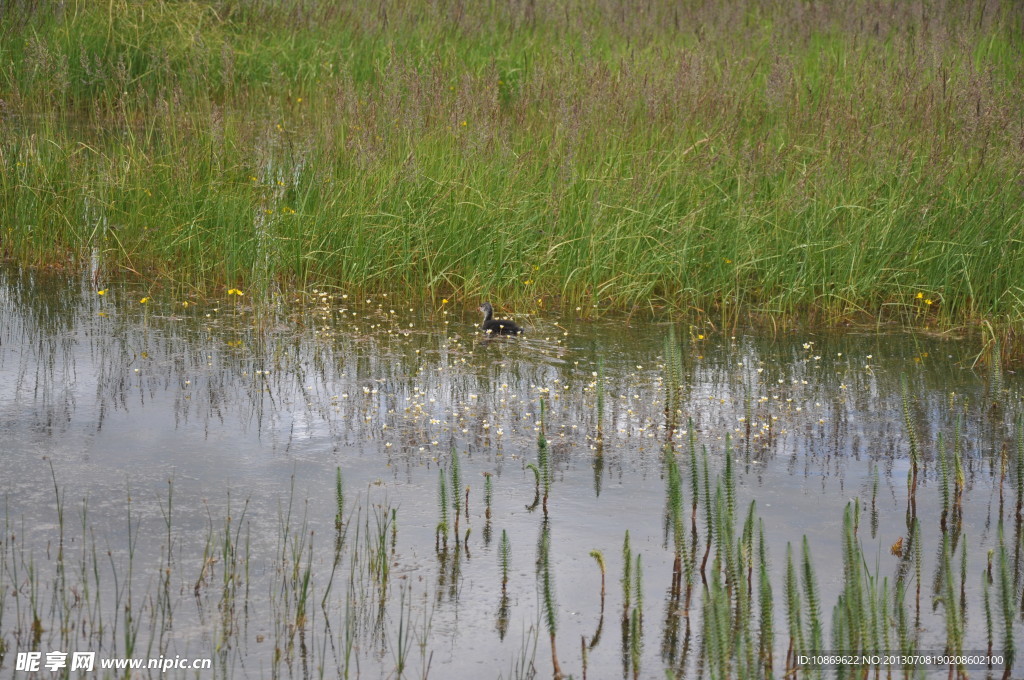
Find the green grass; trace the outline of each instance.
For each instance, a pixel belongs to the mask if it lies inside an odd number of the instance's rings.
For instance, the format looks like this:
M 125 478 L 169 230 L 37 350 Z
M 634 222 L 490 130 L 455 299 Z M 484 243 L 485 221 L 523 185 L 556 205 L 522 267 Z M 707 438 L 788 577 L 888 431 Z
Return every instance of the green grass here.
M 314 285 L 442 297 L 492 297 L 522 307 L 549 304 L 687 314 L 718 324 L 801 317 L 827 324 L 854 319 L 944 326 L 985 320 L 1004 325 L 1024 319 L 1021 180 L 1024 22 L 1020 5 L 972 3 L 920 12 L 851 1 L 812 7 L 787 3 L 678 3 L 657 0 L 638 7 L 603 0 L 514 4 L 372 3 L 344 9 L 317 0 L 69 3 L 62 11 L 30 0 L 0 0 L 0 44 L 0 256 L 31 266 L 85 267 L 96 254 L 108 277 L 129 274 L 211 295 L 233 285 L 257 290 Z

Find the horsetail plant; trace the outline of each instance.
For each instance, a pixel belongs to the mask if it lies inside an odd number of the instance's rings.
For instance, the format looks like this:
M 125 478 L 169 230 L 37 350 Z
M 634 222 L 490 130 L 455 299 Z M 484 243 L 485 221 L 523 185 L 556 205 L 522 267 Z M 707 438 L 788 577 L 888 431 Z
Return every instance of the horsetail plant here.
M 715 535 L 714 528 L 714 514 L 713 510 L 714 502 L 711 495 L 710 480 L 707 451 L 706 447 L 702 447 L 702 457 L 703 467 L 702 474 L 704 485 L 705 527 L 706 531 L 705 540 L 705 551 L 701 565 L 701 571 L 702 581 L 706 583 L 705 569 Z
M 694 424 L 692 418 L 688 420 L 688 443 L 691 483 L 692 511 L 691 516 L 692 534 L 696 539 L 697 529 L 697 516 L 700 494 L 700 479 L 696 445 L 696 434 L 694 430 Z
M 439 538 L 443 543 L 443 549 L 447 551 L 447 546 L 449 527 L 449 502 L 444 469 L 439 467 L 439 488 L 438 492 L 439 520 L 435 533 L 435 550 L 439 550 Z
M 991 576 L 986 570 L 982 570 L 981 576 L 983 600 L 983 610 L 985 622 L 986 637 L 987 643 L 986 654 L 991 656 L 993 652 L 993 643 L 994 639 L 993 632 L 993 621 L 990 590 L 992 582 Z M 991 663 L 988 667 L 991 668 Z
M 504 639 L 509 622 L 510 608 L 510 602 L 507 590 L 511 559 L 511 547 L 507 532 L 503 528 L 498 549 L 498 557 L 499 565 L 502 575 L 502 585 L 497 620 L 497 627 L 500 639 Z
M 911 548 L 913 552 L 915 571 L 916 599 L 915 600 L 915 627 L 919 627 L 920 623 L 920 610 L 921 588 L 923 561 L 923 547 L 921 544 L 921 539 L 920 522 L 915 516 L 912 521 L 911 532 Z
M 603 555 L 600 551 L 595 549 L 590 551 L 590 556 L 594 558 L 597 563 L 601 573 L 600 609 L 598 625 L 593 635 L 589 644 L 589 648 L 595 647 L 599 641 L 603 627 L 605 607 L 605 590 L 606 568 Z M 584 639 L 583 646 L 585 650 L 588 646 Z
M 763 678 L 773 678 L 774 623 L 773 598 L 771 583 L 768 573 L 768 564 L 763 520 L 759 519 L 758 544 L 758 580 L 760 611 L 759 628 L 759 656 L 763 671 Z
M 920 452 L 918 435 L 912 416 L 908 380 L 906 374 L 901 374 L 902 411 L 910 449 L 910 468 L 908 472 L 908 515 L 911 514 L 911 507 L 916 508 L 916 497 L 918 470 L 920 463 Z
M 872 539 L 876 538 L 879 524 L 879 513 L 877 505 L 877 501 L 879 485 L 879 475 L 877 467 L 873 463 L 871 467 L 872 483 L 871 510 L 870 516 L 871 530 L 871 535 Z
M 669 333 L 665 343 L 666 374 L 665 379 L 665 421 L 667 436 L 671 437 L 677 426 L 677 419 L 681 412 L 681 389 L 683 373 L 681 349 L 676 337 L 674 324 L 669 326 Z
M 453 444 L 450 454 L 450 465 L 449 470 L 451 486 L 451 506 L 455 516 L 454 529 L 454 536 L 458 542 L 460 532 L 459 529 L 460 518 L 463 508 L 463 500 L 461 495 L 462 485 L 462 478 L 458 453 Z
M 993 336 L 993 343 L 990 357 L 989 372 L 990 402 L 993 409 L 998 407 L 1002 402 L 1004 387 L 1001 353 L 1001 344 L 998 336 Z
M 960 581 L 960 610 L 964 622 L 966 622 L 967 612 L 966 586 L 968 568 L 967 559 L 967 543 L 966 534 L 961 537 Z
M 642 654 L 642 615 L 639 607 L 635 607 L 632 612 L 629 625 L 630 629 L 629 650 L 629 654 L 634 680 L 639 680 Z
M 642 555 L 637 553 L 636 557 L 634 579 L 634 594 L 633 605 L 634 617 L 639 618 L 641 630 L 643 621 L 643 607 L 644 593 L 643 578 Z
M 561 671 L 557 656 L 556 645 L 557 623 L 557 605 L 554 589 L 555 585 L 551 567 L 550 552 L 551 548 L 550 529 L 547 521 L 543 521 L 538 549 L 538 574 L 540 582 L 544 621 L 549 634 L 551 647 L 553 670 L 556 680 L 562 677 Z
M 484 471 L 483 475 L 485 480 L 484 487 L 485 515 L 484 538 L 485 546 L 489 546 L 491 541 L 492 527 L 491 529 L 492 506 L 493 494 L 492 473 Z
M 731 527 L 735 514 L 735 508 L 736 504 L 735 495 L 735 478 L 732 446 L 731 433 L 727 432 L 725 436 L 725 450 L 724 454 L 725 458 L 724 481 L 727 516 L 727 520 Z
M 683 511 L 682 482 L 678 464 L 673 448 L 669 444 L 666 448 L 667 468 L 667 491 L 666 534 L 671 531 L 674 557 L 672 586 L 675 593 L 679 591 L 681 585 L 686 539 L 684 531 L 682 515 Z
M 754 531 L 756 515 L 756 501 L 751 501 L 738 546 L 738 553 L 741 559 L 741 568 L 739 572 L 740 581 L 745 584 L 743 591 L 746 601 L 746 614 L 750 616 L 752 604 L 751 588 L 753 580 L 753 566 L 755 561 L 754 542 Z
M 538 435 L 538 457 L 537 464 L 540 474 L 540 484 L 543 490 L 542 505 L 545 518 L 548 516 L 548 499 L 553 476 L 551 459 L 548 442 L 545 435 L 545 402 L 542 398 L 540 401 L 540 427 Z
M 623 561 L 623 573 L 621 581 L 623 596 L 623 620 L 628 622 L 631 601 L 632 579 L 632 553 L 630 545 L 630 538 L 629 531 L 626 530 L 622 549 Z
M 484 472 L 483 475 L 485 479 L 484 493 L 485 509 L 485 518 L 490 521 L 492 514 L 493 485 L 492 482 L 493 474 L 489 472 Z
M 1011 570 L 1009 557 L 1004 538 L 1004 527 L 1001 519 L 998 525 L 998 550 L 999 554 L 998 577 L 998 589 L 999 603 L 1002 615 L 1004 636 L 1003 643 L 1003 651 L 1005 663 L 1003 680 L 1009 680 L 1015 659 L 1014 622 L 1016 600 L 1015 595 L 1016 591 L 1010 574 Z
M 506 591 L 509 578 L 509 574 L 511 559 L 511 548 L 506 529 L 503 529 L 499 544 L 498 553 L 499 564 L 502 575 L 502 593 Z
M 603 617 L 606 589 L 606 567 L 603 555 L 599 550 L 595 549 L 590 551 L 590 555 L 596 562 L 599 568 L 601 575 L 601 583 L 600 600 L 601 604 L 600 608 L 601 614 Z
M 947 519 L 950 511 L 949 464 L 941 431 L 937 437 L 937 444 L 939 459 L 939 465 L 941 477 L 940 491 L 941 503 L 940 528 L 944 534 L 947 529 Z
M 344 496 L 342 472 L 339 465 L 336 469 L 336 476 L 335 495 L 336 507 L 335 526 L 336 532 L 340 535 L 343 526 L 344 510 Z
M 820 600 L 810 552 L 809 544 L 806 535 L 803 538 L 803 556 L 802 565 L 804 588 L 804 593 L 807 601 L 808 625 L 808 635 L 811 653 L 816 653 L 822 650 L 823 635 L 820 611 Z
M 1024 414 L 1018 413 L 1015 420 L 1016 432 L 1016 494 L 1017 494 L 1015 515 L 1017 524 L 1019 527 L 1022 522 L 1022 514 L 1024 514 Z
M 955 570 L 953 569 L 951 541 L 949 534 L 943 534 L 942 556 L 943 580 L 942 598 L 946 629 L 946 646 L 945 653 L 951 655 L 958 655 L 962 649 L 962 638 L 963 634 L 961 616 L 955 585 Z M 952 665 L 950 669 L 952 675 Z
M 965 481 L 965 474 L 962 461 L 961 448 L 961 434 L 963 418 L 963 414 L 958 412 L 954 427 L 953 459 L 954 463 L 954 512 L 958 525 L 963 512 L 962 504 Z

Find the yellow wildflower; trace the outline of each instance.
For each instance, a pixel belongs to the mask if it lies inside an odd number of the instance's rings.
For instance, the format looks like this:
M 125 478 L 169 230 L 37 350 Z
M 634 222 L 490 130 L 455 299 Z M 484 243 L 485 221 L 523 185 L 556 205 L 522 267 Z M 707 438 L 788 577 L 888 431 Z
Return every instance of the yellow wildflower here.
M 101 296 L 103 296 L 107 293 L 108 289 L 102 289 L 98 291 L 97 290 L 97 294 Z
M 147 296 L 140 299 L 140 304 L 145 304 L 149 302 L 150 301 L 150 297 Z

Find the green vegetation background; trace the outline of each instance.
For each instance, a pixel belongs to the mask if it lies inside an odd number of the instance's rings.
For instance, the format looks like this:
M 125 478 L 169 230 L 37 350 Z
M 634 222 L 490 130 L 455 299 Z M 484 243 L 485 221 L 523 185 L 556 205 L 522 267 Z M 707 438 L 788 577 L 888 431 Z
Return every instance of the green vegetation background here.
M 229 0 L 206 2 L 0 0 L 0 256 L 32 266 L 101 267 L 109 275 L 131 274 L 207 294 L 232 286 L 257 291 L 318 285 L 413 296 L 490 297 L 510 305 L 562 304 L 609 309 L 666 309 L 718 321 L 809 318 L 820 323 L 873 319 L 944 325 L 984 320 L 1011 325 L 1024 318 L 1024 5 L 1015 2 L 562 0 L 385 0 L 365 2 Z

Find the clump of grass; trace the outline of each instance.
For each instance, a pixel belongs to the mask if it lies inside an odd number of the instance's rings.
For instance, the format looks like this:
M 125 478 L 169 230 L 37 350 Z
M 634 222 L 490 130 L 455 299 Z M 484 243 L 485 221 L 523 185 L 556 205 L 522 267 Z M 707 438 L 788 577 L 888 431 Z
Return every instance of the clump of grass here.
M 72 13 L 42 6 L 0 15 L 5 114 L 20 121 L 1 137 L 0 221 L 13 231 L 0 245 L 0 254 L 26 264 L 84 263 L 97 248 L 104 270 L 137 272 L 196 285 L 198 291 L 232 281 L 263 288 L 278 282 L 328 283 L 366 291 L 387 289 L 411 296 L 444 288 L 468 294 L 485 289 L 516 303 L 543 293 L 589 309 L 669 308 L 679 313 L 717 315 L 730 326 L 740 317 L 833 321 L 870 315 L 924 325 L 985 317 L 1011 324 L 1023 309 L 1006 291 L 1024 276 L 1024 259 L 1008 244 L 1024 210 L 1014 191 L 1020 160 L 1016 107 L 1024 87 L 1019 55 L 1021 9 L 1013 3 L 982 13 L 973 3 L 942 13 L 892 12 L 883 7 L 846 5 L 798 14 L 788 5 L 748 1 L 709 7 L 655 0 L 644 12 L 622 12 L 605 2 L 480 4 L 438 13 L 427 0 L 340 12 L 335 6 L 291 0 L 272 4 L 80 3 Z

